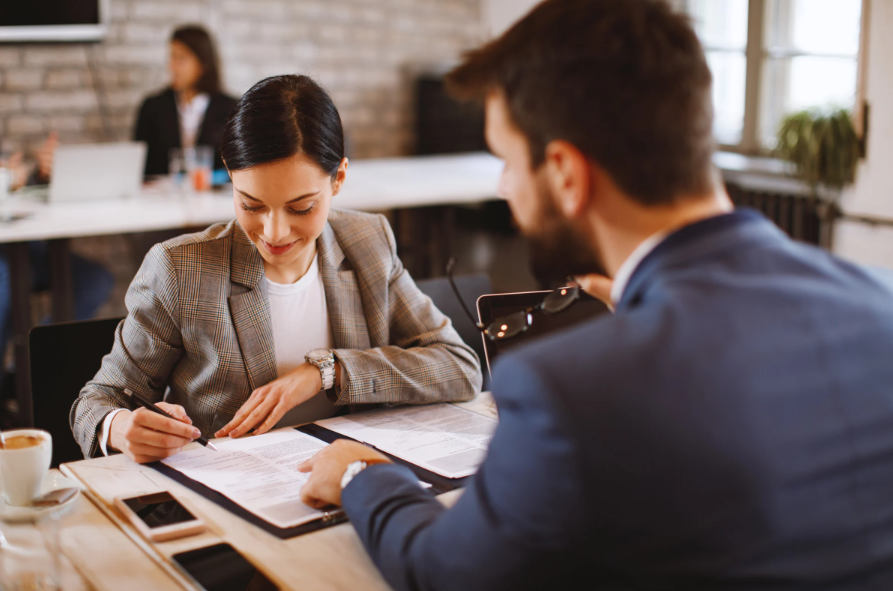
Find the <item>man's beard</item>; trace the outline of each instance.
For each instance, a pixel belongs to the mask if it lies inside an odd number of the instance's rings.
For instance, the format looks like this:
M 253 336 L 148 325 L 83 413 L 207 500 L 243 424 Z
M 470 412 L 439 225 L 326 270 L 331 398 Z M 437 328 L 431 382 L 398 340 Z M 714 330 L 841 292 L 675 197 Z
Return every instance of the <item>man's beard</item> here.
M 605 270 L 593 249 L 593 245 L 586 235 L 562 216 L 557 207 L 553 196 L 547 187 L 540 185 L 538 189 L 538 202 L 540 206 L 537 225 L 533 228 L 521 229 L 529 246 L 531 271 L 543 288 L 552 288 L 565 285 L 568 277 L 595 273 L 606 275 Z

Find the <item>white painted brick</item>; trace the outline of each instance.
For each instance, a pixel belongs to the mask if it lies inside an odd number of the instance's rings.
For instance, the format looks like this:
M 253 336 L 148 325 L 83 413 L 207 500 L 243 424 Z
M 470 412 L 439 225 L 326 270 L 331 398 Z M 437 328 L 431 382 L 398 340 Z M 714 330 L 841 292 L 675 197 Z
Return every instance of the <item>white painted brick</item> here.
M 169 23 L 202 22 L 204 16 L 201 4 L 186 2 L 160 2 L 152 0 L 140 0 L 132 5 L 130 17 L 134 20 L 148 20 Z
M 110 64 L 125 65 L 137 64 L 138 65 L 152 65 L 158 67 L 162 67 L 166 62 L 166 46 L 138 45 L 120 45 L 106 47 L 104 51 L 105 61 Z
M 44 122 L 41 118 L 32 116 L 22 115 L 7 117 L 6 124 L 7 133 L 14 136 L 23 136 L 44 134 L 46 130 Z
M 47 126 L 49 131 L 56 131 L 62 133 L 80 132 L 84 130 L 86 125 L 85 117 L 74 115 L 70 116 L 53 116 L 49 118 Z
M 87 63 L 87 54 L 84 46 L 74 45 L 59 45 L 61 46 L 43 47 L 45 46 L 29 47 L 24 48 L 24 64 L 27 66 L 85 66 Z
M 5 88 L 8 90 L 18 91 L 39 89 L 42 86 L 44 78 L 44 71 L 40 69 L 16 69 L 14 70 L 6 70 L 5 75 Z
M 23 107 L 23 101 L 21 96 L 19 95 L 7 93 L 0 93 L 0 114 L 4 114 L 20 112 Z
M 112 109 L 135 109 L 141 103 L 144 93 L 139 90 L 131 89 L 118 90 L 107 92 L 105 96 L 105 102 L 106 106 Z
M 149 44 L 159 46 L 165 45 L 169 38 L 172 31 L 171 27 L 167 25 L 155 24 L 149 24 L 141 22 L 128 22 L 120 25 L 119 35 L 122 43 Z
M 78 88 L 87 85 L 87 72 L 79 69 L 65 69 L 63 70 L 52 70 L 47 73 L 45 81 L 46 88 L 51 89 Z
M 30 94 L 26 97 L 25 105 L 28 112 L 43 111 L 63 112 L 74 111 L 83 111 L 96 109 L 97 105 L 96 98 L 93 92 L 89 90 L 71 92 L 53 91 L 43 91 Z
M 21 63 L 21 52 L 19 48 L 15 47 L 0 47 L 0 67 L 18 67 Z

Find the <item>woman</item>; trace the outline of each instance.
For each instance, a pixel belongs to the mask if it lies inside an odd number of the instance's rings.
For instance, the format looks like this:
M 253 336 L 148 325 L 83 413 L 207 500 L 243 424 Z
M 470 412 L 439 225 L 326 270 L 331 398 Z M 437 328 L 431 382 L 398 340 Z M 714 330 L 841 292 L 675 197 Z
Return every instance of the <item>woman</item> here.
M 236 220 L 154 246 L 127 293 L 128 316 L 118 328 L 113 349 L 95 378 L 84 387 L 70 414 L 73 431 L 87 458 L 112 446 L 140 463 L 167 457 L 200 435 L 238 437 L 250 432 L 264 433 L 283 418 L 293 425 L 333 415 L 337 406 L 373 403 L 420 403 L 470 399 L 481 387 L 480 363 L 471 349 L 464 345 L 446 317 L 418 289 L 397 259 L 394 238 L 384 216 L 330 209 L 345 180 L 347 169 L 340 116 L 327 93 L 306 76 L 278 76 L 258 82 L 237 104 L 223 134 L 221 152 L 232 179 Z M 141 409 L 131 412 L 125 389 L 145 395 L 179 418 L 175 421 Z
M 218 147 L 229 114 L 236 101 L 222 92 L 217 53 L 211 38 L 206 30 L 198 26 L 184 26 L 174 31 L 170 41 L 169 69 L 171 78 L 170 87 L 159 94 L 146 99 L 140 108 L 134 140 L 146 142 L 148 147 L 145 170 L 146 175 L 166 175 L 169 171 L 169 151 L 173 148 L 204 146 Z M 219 152 L 215 152 L 213 169 L 223 169 L 223 164 Z

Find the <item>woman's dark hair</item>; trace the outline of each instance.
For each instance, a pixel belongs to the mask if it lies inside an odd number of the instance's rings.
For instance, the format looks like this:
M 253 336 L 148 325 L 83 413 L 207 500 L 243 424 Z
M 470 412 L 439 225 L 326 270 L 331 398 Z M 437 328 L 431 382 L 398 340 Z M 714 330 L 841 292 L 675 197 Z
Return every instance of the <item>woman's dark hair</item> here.
M 221 88 L 221 80 L 218 55 L 213 41 L 206 29 L 197 25 L 188 25 L 177 28 L 173 33 L 170 42 L 176 41 L 184 45 L 196 56 L 202 67 L 202 74 L 195 86 L 198 92 L 212 94 L 220 92 Z
M 334 177 L 344 156 L 344 142 L 341 118 L 333 102 L 325 90 L 309 77 L 302 75 L 280 75 L 261 80 L 243 95 L 231 112 L 221 140 L 220 152 L 228 170 L 241 170 L 291 157 L 300 154 L 314 162 L 327 174 Z

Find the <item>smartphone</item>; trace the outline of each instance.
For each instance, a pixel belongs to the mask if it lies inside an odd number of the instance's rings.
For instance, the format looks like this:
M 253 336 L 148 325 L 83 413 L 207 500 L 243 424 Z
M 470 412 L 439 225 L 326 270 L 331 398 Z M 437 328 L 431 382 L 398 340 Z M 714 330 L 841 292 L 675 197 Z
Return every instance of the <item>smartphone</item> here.
M 199 588 L 208 591 L 276 591 L 280 589 L 261 572 L 229 544 L 222 543 L 172 555 L 173 561 L 188 575 Z
M 161 492 L 152 494 L 132 497 L 119 497 L 114 499 L 115 505 L 142 534 L 153 542 L 158 542 L 185 537 L 203 532 L 206 528 L 205 524 L 190 512 L 168 492 Z

